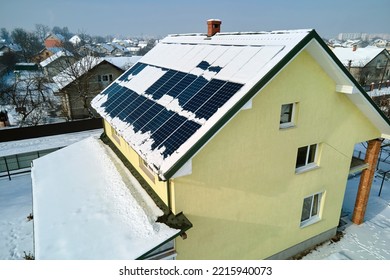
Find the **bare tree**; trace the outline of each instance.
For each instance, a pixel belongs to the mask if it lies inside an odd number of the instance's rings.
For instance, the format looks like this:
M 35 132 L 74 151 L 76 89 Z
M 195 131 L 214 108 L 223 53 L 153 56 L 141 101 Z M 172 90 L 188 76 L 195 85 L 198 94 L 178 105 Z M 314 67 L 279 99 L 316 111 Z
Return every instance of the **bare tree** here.
M 43 43 L 50 31 L 50 28 L 46 25 L 40 24 L 36 24 L 35 27 L 35 33 L 41 43 L 43 44 Z
M 33 33 L 32 32 L 28 32 L 21 28 L 17 28 L 12 31 L 11 35 L 13 42 L 17 44 L 21 47 L 22 51 L 22 54 L 25 61 L 30 61 L 33 55 L 37 53 L 42 49 L 42 45 L 39 40 L 37 36 Z
M 20 127 L 25 126 L 42 124 L 46 122 L 51 110 L 55 107 L 56 102 L 51 89 L 48 85 L 47 80 L 40 72 L 24 72 L 20 73 L 16 72 L 14 82 L 1 80 L 0 85 L 1 103 L 14 106 L 15 110 L 18 115 L 18 124 Z

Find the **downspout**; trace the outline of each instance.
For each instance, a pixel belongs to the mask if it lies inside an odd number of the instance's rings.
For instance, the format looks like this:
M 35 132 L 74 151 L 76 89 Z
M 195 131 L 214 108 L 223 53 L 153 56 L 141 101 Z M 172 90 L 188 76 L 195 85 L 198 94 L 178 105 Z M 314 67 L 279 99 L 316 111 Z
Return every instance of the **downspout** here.
M 170 180 L 172 179 L 167 179 L 167 204 L 169 211 L 173 212 L 172 211 L 171 198 L 171 185 Z

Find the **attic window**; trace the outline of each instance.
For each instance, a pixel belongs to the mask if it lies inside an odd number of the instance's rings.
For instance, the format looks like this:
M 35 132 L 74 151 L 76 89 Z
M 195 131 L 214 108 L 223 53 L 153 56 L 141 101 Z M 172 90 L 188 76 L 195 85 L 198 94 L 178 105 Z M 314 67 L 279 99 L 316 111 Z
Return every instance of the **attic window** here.
M 281 106 L 280 121 L 280 128 L 282 129 L 292 127 L 296 126 L 295 125 L 295 121 L 296 103 L 290 103 L 288 104 L 284 104 Z

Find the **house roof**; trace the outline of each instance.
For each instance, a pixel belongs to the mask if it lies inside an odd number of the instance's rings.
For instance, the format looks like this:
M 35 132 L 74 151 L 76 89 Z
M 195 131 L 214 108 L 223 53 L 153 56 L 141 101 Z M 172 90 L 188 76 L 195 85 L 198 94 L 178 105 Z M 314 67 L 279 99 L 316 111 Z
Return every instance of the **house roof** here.
M 82 260 L 87 259 L 135 259 L 140 258 L 160 245 L 177 236 L 181 231 L 156 220 L 164 214 L 157 206 L 117 157 L 96 138 L 92 137 L 83 140 L 33 161 L 32 173 L 33 191 L 34 233 L 35 255 L 36 259 Z
M 74 55 L 70 52 L 66 50 L 62 50 L 57 52 L 56 52 L 52 55 L 46 59 L 41 62 L 40 61 L 40 66 L 43 67 L 45 67 L 54 61 L 61 57 L 69 57 Z
M 79 77 L 80 77 L 103 62 L 107 62 L 111 64 L 119 69 L 123 70 L 124 64 L 124 60 L 120 59 L 116 60 L 117 59 L 109 57 L 107 58 L 102 58 L 90 56 L 85 56 L 80 60 L 76 62 L 71 66 L 66 69 L 57 75 L 53 77 L 53 80 L 56 84 L 59 90 L 64 88 L 74 81 Z M 132 62 L 127 61 L 130 63 Z
M 385 51 L 385 49 L 383 48 L 379 48 L 370 46 L 368 47 L 362 48 L 358 48 L 354 51 L 353 52 L 353 48 L 340 48 L 340 47 L 333 49 L 333 51 L 338 58 L 343 64 L 343 65 L 348 66 L 351 61 L 351 67 L 363 67 L 365 66 L 381 53 Z
M 287 30 L 283 31 L 248 33 L 218 33 L 211 37 L 201 34 L 171 35 L 165 38 L 136 64 L 93 100 L 92 105 L 119 133 L 162 179 L 170 178 L 175 175 L 214 134 L 241 109 L 282 69 L 303 49 L 308 51 L 334 80 L 341 91 L 350 95 L 357 94 L 350 99 L 378 126 L 381 131 L 390 134 L 390 127 L 385 117 L 329 49 L 314 30 Z

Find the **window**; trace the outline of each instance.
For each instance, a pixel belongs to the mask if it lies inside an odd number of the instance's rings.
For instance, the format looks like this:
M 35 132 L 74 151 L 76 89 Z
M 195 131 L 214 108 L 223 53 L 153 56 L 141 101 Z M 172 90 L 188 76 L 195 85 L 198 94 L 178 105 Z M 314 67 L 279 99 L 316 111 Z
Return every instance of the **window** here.
M 295 124 L 295 117 L 294 119 L 295 109 L 296 105 L 293 103 L 289 103 L 291 104 L 286 104 L 282 105 L 281 109 L 280 118 L 280 128 L 284 128 L 293 127 Z
M 153 172 L 148 166 L 146 162 L 140 157 L 139 158 L 139 166 L 144 172 L 147 177 L 154 183 L 155 181 L 154 173 Z
M 321 203 L 322 193 L 318 193 L 305 198 L 304 198 L 301 217 L 301 221 L 300 225 L 303 226 L 313 223 L 319 220 L 320 218 L 320 207 Z
M 113 80 L 113 75 L 111 74 L 105 74 L 103 75 L 98 75 L 98 82 L 112 82 Z
M 111 128 L 111 133 L 114 140 L 115 138 L 115 140 L 120 146 L 120 138 L 119 138 L 120 136 L 116 130 L 112 127 Z
M 315 144 L 311 145 L 298 148 L 298 150 L 296 162 L 296 172 L 304 171 L 310 169 L 314 168 L 312 167 L 317 167 L 316 161 L 317 159 L 318 144 Z

